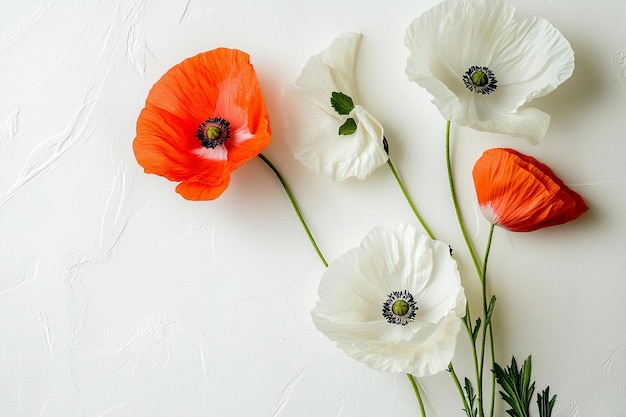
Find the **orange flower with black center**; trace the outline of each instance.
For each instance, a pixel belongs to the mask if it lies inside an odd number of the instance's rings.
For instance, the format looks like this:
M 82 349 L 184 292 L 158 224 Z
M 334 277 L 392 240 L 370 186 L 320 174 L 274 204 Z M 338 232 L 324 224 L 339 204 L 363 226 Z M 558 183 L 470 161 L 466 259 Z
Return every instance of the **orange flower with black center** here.
M 514 232 L 527 232 L 546 227 L 565 223 L 575 219 L 588 209 L 581 196 L 569 188 L 553 173 L 551 169 L 534 158 L 506 148 L 498 148 L 485 151 L 474 166 L 473 175 L 478 202 L 483 215 L 493 224 Z
M 260 153 L 270 142 L 271 132 L 269 119 L 256 73 L 246 53 L 234 49 L 218 48 L 187 59 L 167 71 L 149 92 L 145 107 L 138 118 L 133 148 L 137 160 L 146 172 L 163 176 L 172 181 L 179 183 L 175 190 L 188 200 L 212 200 L 221 195 L 228 186 L 232 172 Z

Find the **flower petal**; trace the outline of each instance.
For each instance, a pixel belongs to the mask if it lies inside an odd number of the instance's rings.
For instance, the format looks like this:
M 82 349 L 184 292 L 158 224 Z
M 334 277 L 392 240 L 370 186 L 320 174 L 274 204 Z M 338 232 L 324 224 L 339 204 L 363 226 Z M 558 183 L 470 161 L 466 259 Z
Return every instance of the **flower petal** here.
M 521 119 L 514 119 L 519 108 L 534 98 L 546 95 L 571 76 L 574 68 L 574 56 L 571 47 L 562 34 L 545 20 L 535 18 L 522 20 L 514 18 L 515 8 L 499 0 L 446 0 L 418 17 L 407 29 L 405 42 L 411 53 L 407 63 L 406 73 L 410 79 L 428 90 L 433 96 L 433 102 L 445 118 L 459 124 L 477 129 L 510 134 L 523 137 L 538 144 L 544 136 L 550 117 L 534 109 L 524 109 L 525 113 Z M 473 66 L 487 68 L 494 74 L 496 88 L 481 94 L 478 90 L 470 92 L 462 76 Z M 526 122 L 532 123 L 533 129 L 526 128 Z
M 228 185 L 230 173 L 257 155 L 269 144 L 271 132 L 269 120 L 256 74 L 247 54 L 238 50 L 219 48 L 187 59 L 167 71 L 151 89 L 146 100 L 146 104 L 137 121 L 137 135 L 133 143 L 133 149 L 138 162 L 144 167 L 145 172 L 163 176 L 170 180 L 184 183 L 176 189 L 185 197 L 193 200 L 213 199 L 220 195 Z M 196 136 L 201 125 L 211 119 L 224 120 L 224 138 L 210 147 Z
M 510 149 L 498 148 L 485 151 L 474 166 L 473 173 L 478 202 L 486 218 L 492 223 L 511 231 L 526 232 L 564 223 L 575 219 L 588 209 L 581 196 L 569 188 L 545 165 L 533 158 Z
M 359 102 L 354 81 L 354 68 L 358 49 L 362 35 L 357 33 L 344 33 L 333 40 L 327 49 L 310 58 L 295 83 L 298 90 L 302 91 L 309 101 L 332 115 L 337 114 L 330 105 L 331 93 L 337 91 L 349 95 L 355 102 Z
M 484 131 L 514 135 L 525 139 L 530 143 L 535 145 L 540 143 L 541 139 L 544 137 L 550 122 L 550 116 L 546 113 L 534 108 L 523 108 L 515 112 L 509 113 L 503 113 L 495 111 L 486 103 L 482 102 L 483 97 L 478 97 L 465 107 L 459 109 L 465 113 L 459 114 L 458 123 L 480 131 Z
M 285 123 L 286 139 L 296 159 L 312 170 L 326 173 L 339 182 L 352 177 L 363 179 L 375 169 L 386 162 L 388 158 L 384 143 L 384 130 L 382 124 L 358 103 L 358 97 L 353 81 L 354 63 L 361 35 L 352 33 L 337 37 L 326 50 L 315 56 L 311 57 L 293 86 L 288 86 L 285 91 L 285 110 L 287 114 Z M 331 93 L 342 93 L 350 97 L 356 105 L 348 114 L 340 115 L 331 105 Z M 339 134 L 339 129 L 348 119 L 352 119 L 356 125 L 356 132 L 349 134 Z
M 366 236 L 360 246 L 349 251 L 330 264 L 320 283 L 318 303 L 312 313 L 314 325 L 349 356 L 361 361 L 375 369 L 392 372 L 409 372 L 416 376 L 430 375 L 444 370 L 454 355 L 457 333 L 461 326 L 460 317 L 464 316 L 465 298 L 456 264 L 450 255 L 448 245 L 429 239 L 412 226 L 400 225 L 389 228 L 377 227 Z M 383 305 L 393 291 L 406 291 L 415 297 L 417 309 L 415 316 L 404 325 L 392 323 L 384 316 Z
M 229 176 L 223 178 L 222 182 L 217 184 L 211 184 L 200 182 L 185 181 L 181 183 L 176 187 L 176 191 L 187 200 L 199 201 L 206 200 L 212 200 L 217 198 L 224 192 L 228 185 L 230 180 Z

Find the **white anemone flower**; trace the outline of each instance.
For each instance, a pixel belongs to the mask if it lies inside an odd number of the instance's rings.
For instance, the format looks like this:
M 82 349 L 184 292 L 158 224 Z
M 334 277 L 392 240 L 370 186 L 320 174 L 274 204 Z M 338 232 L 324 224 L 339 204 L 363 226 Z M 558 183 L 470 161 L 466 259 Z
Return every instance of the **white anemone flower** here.
M 410 225 L 397 225 L 392 227 L 378 226 L 368 233 L 359 246 L 345 253 L 332 262 L 321 278 L 318 294 L 319 299 L 312 313 L 314 325 L 349 356 L 366 364 L 373 369 L 396 373 L 408 373 L 418 377 L 434 374 L 446 370 L 454 355 L 457 336 L 462 324 L 466 301 L 456 263 L 447 244 L 431 239 Z
M 445 118 L 463 126 L 468 126 L 477 130 L 509 134 L 525 138 L 535 145 L 542 140 L 550 122 L 550 116 L 540 110 L 523 106 L 535 98 L 546 95 L 572 75 L 574 68 L 574 54 L 570 45 L 560 32 L 543 18 L 520 19 L 514 18 L 515 8 L 498 0 L 446 0 L 414 20 L 406 32 L 405 43 L 410 51 L 406 71 L 409 78 L 430 92 L 434 97 L 433 102 Z
M 288 86 L 285 91 L 285 111 L 287 116 L 285 121 L 286 139 L 294 155 L 302 164 L 316 172 L 323 172 L 339 182 L 352 177 L 363 179 L 375 169 L 386 162 L 388 157 L 382 124 L 364 108 L 360 104 L 354 81 L 354 66 L 361 35 L 356 33 L 346 33 L 336 38 L 327 49 L 309 59 L 302 72 L 293 85 Z

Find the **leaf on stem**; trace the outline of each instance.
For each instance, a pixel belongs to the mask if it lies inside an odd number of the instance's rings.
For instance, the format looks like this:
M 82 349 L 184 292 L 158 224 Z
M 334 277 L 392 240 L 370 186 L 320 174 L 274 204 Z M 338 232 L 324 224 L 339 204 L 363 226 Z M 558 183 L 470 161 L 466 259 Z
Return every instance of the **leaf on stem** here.
M 513 356 L 510 367 L 503 368 L 496 363 L 494 368 L 494 372 L 498 383 L 504 391 L 500 391 L 502 398 L 511 408 L 506 412 L 513 417 L 530 417 L 529 408 L 533 393 L 534 393 L 535 383 L 530 381 L 531 371 L 531 355 L 523 362 L 521 370 L 518 367 L 515 359 Z
M 495 306 L 496 301 L 496 297 L 494 294 L 491 298 L 486 314 L 486 318 L 485 320 L 487 325 L 490 325 L 492 316 Z
M 477 407 L 475 406 L 476 396 L 471 381 L 466 377 L 464 381 L 464 388 L 466 393 L 466 397 L 468 402 L 469 409 L 463 408 L 466 413 L 467 417 L 477 417 Z
M 481 319 L 480 317 L 476 319 L 476 324 L 472 331 L 472 337 L 474 344 L 476 341 L 478 336 L 479 330 L 481 326 Z
M 541 393 L 537 393 L 537 400 L 539 411 L 540 417 L 550 417 L 556 400 L 556 394 L 550 400 L 549 390 L 549 386 Z

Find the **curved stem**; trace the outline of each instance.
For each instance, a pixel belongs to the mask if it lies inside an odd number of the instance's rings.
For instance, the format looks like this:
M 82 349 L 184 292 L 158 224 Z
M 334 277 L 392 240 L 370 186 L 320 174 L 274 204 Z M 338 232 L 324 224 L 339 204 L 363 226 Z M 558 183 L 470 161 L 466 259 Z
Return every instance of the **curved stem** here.
M 482 290 L 483 312 L 485 319 L 485 321 L 482 332 L 481 354 L 480 365 L 480 380 L 483 381 L 484 373 L 484 365 L 487 334 L 489 334 L 491 342 L 491 353 L 492 365 L 491 369 L 493 369 L 494 354 L 493 353 L 493 334 L 491 324 L 491 315 L 488 311 L 489 307 L 487 299 L 487 288 L 486 273 L 489 254 L 491 246 L 494 229 L 493 223 L 490 228 L 487 245 L 484 258 L 482 273 L 483 277 L 482 284 Z M 494 392 L 494 383 L 495 373 L 492 372 L 492 392 Z M 492 405 L 493 403 L 493 394 L 492 396 Z
M 422 417 L 426 417 L 426 413 L 423 401 L 416 381 L 412 374 L 407 374 L 407 376 L 413 388 L 415 394 L 418 401 Z
M 456 194 L 452 170 L 450 144 L 450 127 L 451 123 L 448 119 L 446 126 L 446 162 L 449 186 L 454 207 L 458 221 L 464 240 L 472 258 L 475 267 L 480 280 L 483 280 L 480 266 L 477 255 L 469 238 L 461 213 Z
M 452 169 L 450 140 L 451 120 L 446 121 L 446 165 L 450 191 L 453 204 L 460 229 L 467 248 L 470 254 L 480 282 L 484 286 L 483 272 L 480 265 L 477 254 L 469 237 L 461 212 L 456 193 Z M 484 417 L 483 396 L 483 358 L 479 360 L 476 346 L 476 342 L 471 331 L 472 322 L 469 322 L 470 330 L 469 332 L 472 345 L 472 349 L 474 360 L 474 368 L 476 377 L 478 410 L 478 416 Z M 488 324 L 484 323 L 483 328 L 484 333 Z M 469 307 L 465 310 L 469 313 Z
M 490 227 L 487 244 L 484 257 L 482 273 L 483 275 L 482 287 L 483 307 L 485 316 L 487 318 L 489 306 L 487 302 L 487 268 L 490 251 L 492 244 L 493 234 L 496 226 L 493 223 Z M 491 362 L 491 369 L 495 369 L 495 351 L 493 335 L 492 316 L 492 311 L 489 314 L 489 320 L 486 320 L 485 326 L 483 330 L 481 369 L 484 369 L 484 363 L 485 343 L 486 333 L 488 328 L 489 334 Z M 493 416 L 495 403 L 495 386 L 496 382 L 495 373 L 492 371 L 491 386 L 491 393 L 490 416 Z
M 399 186 L 404 196 L 416 217 L 425 231 L 431 239 L 435 239 L 433 234 L 419 213 L 415 205 L 409 195 L 407 191 L 392 162 L 390 158 L 388 158 L 387 163 Z
M 305 231 L 308 237 L 318 256 L 324 265 L 324 266 L 328 267 L 328 264 L 320 250 L 315 240 L 312 235 L 308 226 L 301 213 L 294 196 L 286 182 L 278 170 L 270 160 L 262 154 L 259 154 L 259 157 L 270 167 L 277 177 L 281 183 L 291 203 L 293 208 Z
M 457 375 L 455 371 L 452 363 L 450 363 L 448 367 L 448 369 L 451 375 L 463 402 L 465 410 L 471 411 L 470 410 L 470 406 L 464 393 Z

